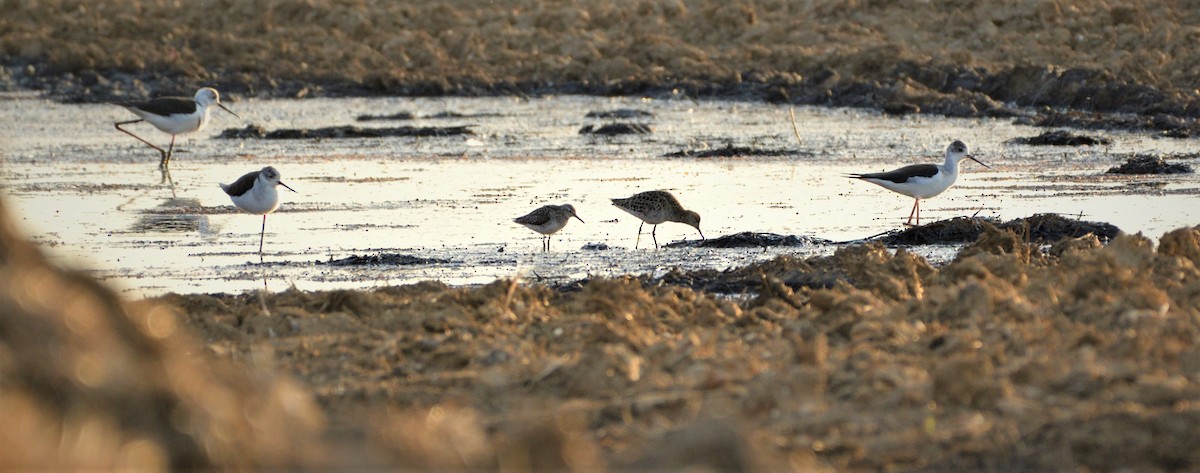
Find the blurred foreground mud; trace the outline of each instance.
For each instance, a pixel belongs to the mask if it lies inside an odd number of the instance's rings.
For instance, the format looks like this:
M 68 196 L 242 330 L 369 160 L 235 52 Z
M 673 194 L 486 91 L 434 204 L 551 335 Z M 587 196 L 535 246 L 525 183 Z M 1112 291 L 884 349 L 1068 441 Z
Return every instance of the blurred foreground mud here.
M 154 301 L 169 306 L 216 351 L 238 358 L 261 357 L 307 384 L 332 419 L 383 411 L 392 415 L 370 415 L 367 439 L 390 463 L 429 468 L 502 468 L 510 463 L 572 469 L 682 468 L 696 463 L 720 471 L 835 469 L 1184 469 L 1200 465 L 1196 379 L 1200 372 L 1200 229 L 1182 229 L 1165 235 L 1157 249 L 1146 238 L 1121 235 L 1105 246 L 1092 234 L 1039 248 L 1015 232 L 989 227 L 950 264 L 937 268 L 903 249 L 893 252 L 878 244 L 847 246 L 830 257 L 803 260 L 785 257 L 731 272 L 759 282 L 742 297 L 716 296 L 664 281 L 648 282 L 637 278 L 593 279 L 568 292 L 503 280 L 478 288 L 454 288 L 434 282 L 368 291 L 284 292 L 267 297 L 272 316 L 262 315 L 255 296 L 171 295 Z M 681 453 L 698 449 L 714 452 L 712 458 Z
M 324 417 L 305 386 L 268 371 L 213 357 L 167 307 L 142 303 L 130 305 L 85 274 L 50 267 L 37 248 L 21 239 L 6 208 L 0 207 L 0 415 L 5 425 L 0 431 L 0 470 L 90 470 L 113 469 L 146 471 L 286 467 L 313 463 L 320 458 L 319 438 Z

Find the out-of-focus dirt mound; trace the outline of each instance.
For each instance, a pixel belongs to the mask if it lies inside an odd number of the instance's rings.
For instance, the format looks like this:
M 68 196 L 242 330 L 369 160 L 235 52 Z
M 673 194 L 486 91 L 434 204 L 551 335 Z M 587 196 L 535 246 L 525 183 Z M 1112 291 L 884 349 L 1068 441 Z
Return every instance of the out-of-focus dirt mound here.
M 940 268 L 903 249 L 893 252 L 877 243 L 844 247 L 831 257 L 804 259 L 781 257 L 741 271 L 762 282 L 746 299 L 715 297 L 664 280 L 594 279 L 569 292 L 501 280 L 475 289 L 428 283 L 369 291 L 287 292 L 267 297 L 274 316 L 262 316 L 255 298 L 239 296 L 169 296 L 156 301 L 175 306 L 180 317 L 213 347 L 243 358 L 262 351 L 310 386 L 333 417 L 369 409 L 366 438 L 394 464 L 439 469 L 485 469 L 514 464 L 610 470 L 682 469 L 695 464 L 722 471 L 895 470 L 1185 470 L 1200 467 L 1200 403 L 1200 229 L 1182 229 L 1163 236 L 1157 250 L 1147 238 L 1121 235 L 1106 245 L 1077 239 L 1053 255 L 1041 255 L 1018 233 L 992 228 L 954 261 Z
M 1120 233 L 1119 227 L 1103 222 L 1093 222 L 1067 218 L 1057 214 L 1036 214 L 1032 216 L 1014 219 L 1007 222 L 1000 222 L 996 219 L 983 217 L 959 217 L 889 232 L 874 238 L 888 245 L 960 244 L 976 241 L 990 225 L 1007 229 L 1025 237 L 1027 241 L 1042 244 L 1048 244 L 1068 239 L 1094 235 L 1103 241 L 1109 241 Z
M 210 352 L 189 335 L 194 332 L 163 306 L 146 304 L 126 305 L 115 294 L 81 273 L 63 271 L 48 265 L 39 250 L 19 237 L 5 208 L 0 205 L 0 381 L 0 417 L 5 425 L 0 431 L 0 469 L 16 471 L 120 470 L 133 471 L 268 469 L 315 466 L 323 446 L 317 441 L 324 419 L 307 389 L 273 374 L 271 365 L 251 368 Z
M 307 96 L 327 92 L 421 95 L 565 92 L 624 95 L 651 93 L 673 96 L 750 96 L 778 102 L 882 108 L 959 116 L 1012 116 L 1009 105 L 1062 107 L 1085 111 L 1198 116 L 1199 52 L 1193 45 L 1192 27 L 1200 22 L 1200 11 L 1168 0 L 1135 0 L 1126 2 L 992 0 L 955 4 L 941 2 L 793 1 L 628 0 L 564 4 L 534 0 L 442 2 L 344 2 L 340 1 L 186 2 L 100 0 L 92 2 L 8 2 L 0 22 L 0 43 L 7 85 L 45 88 L 60 96 L 96 101 L 193 91 L 202 83 L 241 93 Z

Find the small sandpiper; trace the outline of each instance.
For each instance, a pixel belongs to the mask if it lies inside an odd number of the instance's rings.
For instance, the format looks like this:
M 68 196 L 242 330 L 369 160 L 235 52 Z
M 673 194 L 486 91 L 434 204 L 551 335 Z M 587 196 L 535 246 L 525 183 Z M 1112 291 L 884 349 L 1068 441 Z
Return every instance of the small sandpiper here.
M 905 225 L 912 226 L 913 217 L 916 216 L 916 225 L 920 225 L 920 200 L 938 195 L 955 183 L 958 175 L 960 162 L 968 158 L 987 168 L 991 167 L 968 154 L 968 147 L 961 141 L 956 140 L 948 146 L 944 163 L 939 165 L 929 164 L 918 164 L 906 166 L 892 171 L 875 173 L 852 174 L 847 177 L 863 180 L 915 199 L 914 206 Z
M 160 168 L 166 169 L 172 156 L 176 135 L 202 130 L 209 120 L 209 107 L 215 105 L 238 118 L 242 118 L 221 104 L 217 90 L 206 87 L 198 90 L 193 98 L 181 97 L 162 97 L 144 101 L 116 103 L 142 118 L 138 119 L 114 123 L 116 128 L 161 152 Z M 161 131 L 171 135 L 170 147 L 165 150 L 123 128 L 121 126 L 136 123 L 146 121 Z
M 670 221 L 688 224 L 698 230 L 702 239 L 706 239 L 700 229 L 700 216 L 696 212 L 684 209 L 677 199 L 668 192 L 659 190 L 638 193 L 628 198 L 611 198 L 613 205 L 639 218 L 642 222 L 639 226 L 638 237 L 635 243 L 635 250 L 638 245 L 644 224 L 649 223 L 653 224 L 652 235 L 656 250 L 658 246 L 655 233 L 658 224 Z
M 260 265 L 263 261 L 263 240 L 265 236 L 266 215 L 276 210 L 280 204 L 276 186 L 281 185 L 293 192 L 297 192 L 282 182 L 280 174 L 275 168 L 268 166 L 258 171 L 251 172 L 244 175 L 231 184 L 220 184 L 220 186 L 238 208 L 249 213 L 263 216 L 259 253 L 260 257 Z
M 563 205 L 547 205 L 539 208 L 523 216 L 513 219 L 514 222 L 525 226 L 543 235 L 543 251 L 549 251 L 551 235 L 565 227 L 571 216 L 584 223 L 578 216 L 573 206 L 569 204 Z

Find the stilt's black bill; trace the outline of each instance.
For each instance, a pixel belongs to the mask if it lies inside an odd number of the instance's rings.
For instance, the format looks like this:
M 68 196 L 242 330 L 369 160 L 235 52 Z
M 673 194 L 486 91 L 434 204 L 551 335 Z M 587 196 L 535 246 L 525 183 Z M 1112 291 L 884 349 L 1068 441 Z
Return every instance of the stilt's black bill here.
M 218 102 L 216 105 L 222 109 L 240 119 L 242 118 L 242 117 L 226 107 L 222 104 Z
M 968 155 L 967 157 L 972 160 L 985 167 L 990 169 L 992 167 L 975 158 L 974 156 Z
M 293 189 L 289 186 L 280 181 L 279 184 L 291 191 L 295 193 L 299 193 Z

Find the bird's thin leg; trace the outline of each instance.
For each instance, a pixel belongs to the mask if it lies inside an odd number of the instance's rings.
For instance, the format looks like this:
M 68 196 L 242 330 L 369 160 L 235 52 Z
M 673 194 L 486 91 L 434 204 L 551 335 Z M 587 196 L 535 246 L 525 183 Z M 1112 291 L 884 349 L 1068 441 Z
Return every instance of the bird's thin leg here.
M 161 175 L 160 184 L 167 184 L 171 190 L 173 198 L 176 197 L 176 191 L 174 182 L 170 173 L 169 169 L 164 167 L 160 167 L 160 173 Z
M 639 228 L 637 236 L 637 238 L 635 241 L 635 249 L 637 249 L 638 245 L 640 242 L 640 235 L 642 234 L 642 230 L 644 225 L 644 222 L 643 222 L 639 224 Z
M 171 135 L 171 141 L 167 152 L 160 163 L 160 168 L 166 169 L 173 154 L 173 146 L 177 135 Z
M 654 224 L 652 228 L 652 238 L 654 242 L 655 248 L 656 250 L 659 249 L 659 245 L 657 244 L 656 235 L 657 224 Z
M 548 234 L 545 238 L 544 249 L 545 252 L 548 252 L 550 249 L 550 237 Z
M 912 226 L 913 217 L 916 214 L 919 203 L 919 199 L 915 199 L 914 204 L 905 225 L 908 226 Z M 919 224 L 919 219 L 918 222 Z
M 162 155 L 164 163 L 167 159 L 167 152 L 160 147 L 157 146 L 127 130 L 120 127 L 124 125 L 136 123 L 144 121 L 143 119 L 137 119 L 128 121 L 115 123 L 114 125 L 116 129 L 133 137 L 153 148 L 158 150 Z
M 260 258 L 260 264 L 263 264 L 263 243 L 265 235 L 265 229 L 266 219 L 267 215 L 263 214 L 262 228 L 260 234 L 260 246 L 259 250 Z
M 916 222 L 917 226 L 920 226 L 920 212 L 919 199 L 917 199 L 916 206 Z

